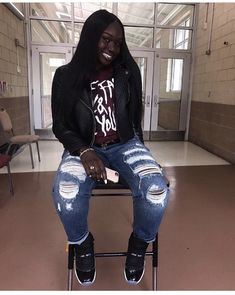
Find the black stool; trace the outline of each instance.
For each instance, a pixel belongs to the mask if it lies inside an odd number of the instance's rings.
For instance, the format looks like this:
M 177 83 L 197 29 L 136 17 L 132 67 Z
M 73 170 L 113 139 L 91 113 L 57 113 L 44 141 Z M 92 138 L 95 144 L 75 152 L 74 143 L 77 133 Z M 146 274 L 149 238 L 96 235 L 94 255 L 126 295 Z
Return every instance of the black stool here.
M 127 185 L 122 184 L 118 183 L 117 184 L 113 183 L 109 183 L 107 184 L 98 184 L 92 192 L 92 196 L 96 197 L 101 196 L 109 195 L 110 196 L 131 196 L 131 192 Z M 152 290 L 157 290 L 157 278 L 158 256 L 158 233 L 154 242 L 152 242 L 152 251 L 147 251 L 146 254 L 148 256 L 152 256 Z M 72 244 L 68 244 L 68 273 L 67 286 L 67 290 L 71 291 L 73 284 L 73 274 L 75 258 L 75 246 Z M 100 253 L 95 253 L 95 257 L 112 257 L 127 256 L 127 252 L 104 252 Z

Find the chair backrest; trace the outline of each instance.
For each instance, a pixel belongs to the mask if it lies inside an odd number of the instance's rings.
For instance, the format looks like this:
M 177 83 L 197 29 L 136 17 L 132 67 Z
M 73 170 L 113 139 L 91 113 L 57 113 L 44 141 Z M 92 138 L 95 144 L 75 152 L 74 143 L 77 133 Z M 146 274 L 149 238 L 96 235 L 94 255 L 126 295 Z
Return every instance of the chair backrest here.
M 8 132 L 12 132 L 12 123 L 10 117 L 5 109 L 2 108 L 0 111 L 0 122 L 2 126 L 3 130 L 3 131 Z

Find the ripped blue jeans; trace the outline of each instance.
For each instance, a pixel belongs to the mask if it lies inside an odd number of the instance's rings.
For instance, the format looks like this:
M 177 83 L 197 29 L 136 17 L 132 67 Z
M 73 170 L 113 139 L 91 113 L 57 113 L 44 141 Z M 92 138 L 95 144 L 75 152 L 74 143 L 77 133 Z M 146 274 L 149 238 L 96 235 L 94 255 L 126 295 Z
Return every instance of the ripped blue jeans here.
M 141 143 L 136 136 L 124 144 L 119 143 L 103 147 L 93 147 L 106 166 L 119 172 L 120 175 L 127 183 L 132 192 L 133 204 L 133 231 L 135 236 L 147 242 L 153 241 L 158 230 L 167 204 L 169 194 L 167 185 L 161 169 L 152 156 L 149 150 Z M 89 201 L 92 189 L 96 186 L 96 181 L 87 175 L 79 157 L 70 155 L 68 151 L 65 151 L 55 177 L 53 188 L 53 197 L 55 206 L 63 225 L 68 238 L 68 243 L 75 243 L 81 240 L 89 232 L 87 221 L 89 206 Z

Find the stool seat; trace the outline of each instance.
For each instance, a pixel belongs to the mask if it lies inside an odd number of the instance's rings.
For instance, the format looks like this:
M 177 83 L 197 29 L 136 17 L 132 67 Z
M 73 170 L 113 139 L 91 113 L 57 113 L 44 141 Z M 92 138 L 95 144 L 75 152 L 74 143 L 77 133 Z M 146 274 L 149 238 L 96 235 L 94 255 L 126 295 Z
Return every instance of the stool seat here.
M 111 190 L 116 189 L 126 189 L 130 190 L 129 189 L 128 185 L 125 184 L 120 182 L 116 183 L 109 182 L 106 184 L 102 182 L 103 183 L 98 183 L 95 187 L 94 189 L 102 189 L 106 190 L 113 189 Z

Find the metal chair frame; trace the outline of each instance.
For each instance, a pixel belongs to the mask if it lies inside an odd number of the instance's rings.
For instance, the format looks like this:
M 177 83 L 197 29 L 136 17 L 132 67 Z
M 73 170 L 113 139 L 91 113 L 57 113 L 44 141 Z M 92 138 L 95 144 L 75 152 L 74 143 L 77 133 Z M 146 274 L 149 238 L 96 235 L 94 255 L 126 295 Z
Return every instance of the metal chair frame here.
M 95 197 L 108 195 L 111 196 L 131 196 L 131 192 L 128 187 L 128 186 L 120 184 L 121 183 L 115 184 L 106 184 L 108 185 L 99 184 L 92 192 L 92 196 Z M 155 241 L 152 242 L 152 251 L 147 251 L 145 256 L 152 256 L 152 290 L 157 290 L 157 279 L 158 257 L 158 234 L 156 234 Z M 75 244 L 68 244 L 68 266 L 67 289 L 68 291 L 72 291 L 73 285 L 73 275 L 75 260 Z M 118 257 L 127 256 L 127 252 L 98 252 L 100 253 L 95 253 L 95 257 Z
M 14 194 L 14 190 L 12 178 L 10 166 L 11 156 L 2 154 L 0 154 L 0 168 L 4 167 L 5 165 L 7 168 L 8 176 L 10 191 L 13 196 Z M 4 162 L 2 165 L 1 160 L 1 156 L 4 156 Z M 9 159 L 5 159 L 7 156 L 8 158 Z
M 34 161 L 32 147 L 31 143 L 35 143 L 36 145 L 38 157 L 39 162 L 41 161 L 38 141 L 22 142 L 17 143 L 13 143 L 11 142 L 11 138 L 12 138 L 15 136 L 14 131 L 12 127 L 12 122 L 10 117 L 6 110 L 3 108 L 2 107 L 0 111 L 2 114 L 0 113 L 0 122 L 2 126 L 4 132 L 8 134 L 10 137 L 10 138 L 6 137 L 8 145 L 8 147 L 6 151 L 6 154 L 9 154 L 10 150 L 13 145 L 13 147 L 17 144 L 19 144 L 21 146 L 17 153 L 13 153 L 12 157 L 16 156 L 19 152 L 23 151 L 23 148 L 27 146 L 29 146 L 30 155 L 32 167 L 33 170 L 34 168 Z M 6 129 L 3 122 L 1 120 L 3 120 L 3 118 L 7 118 L 8 122 L 9 122 L 11 127 L 10 129 Z M 30 135 L 28 134 L 22 134 L 25 135 Z M 1 117 L 2 116 L 2 119 Z

